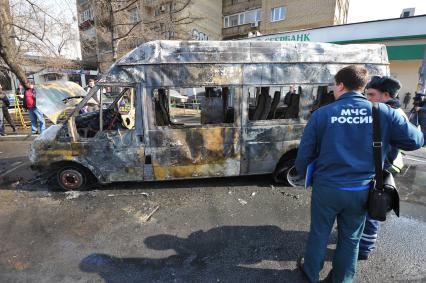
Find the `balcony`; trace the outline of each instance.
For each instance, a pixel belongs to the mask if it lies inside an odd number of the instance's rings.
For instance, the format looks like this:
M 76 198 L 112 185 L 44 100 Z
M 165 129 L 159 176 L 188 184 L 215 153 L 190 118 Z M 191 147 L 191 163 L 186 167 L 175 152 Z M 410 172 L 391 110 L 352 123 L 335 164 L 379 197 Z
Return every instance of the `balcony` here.
M 257 9 L 262 7 L 262 0 L 247 0 L 245 1 L 240 1 L 236 4 L 228 5 L 223 6 L 223 14 L 226 15 L 230 15 L 242 12 L 248 10 Z
M 251 32 L 258 31 L 260 28 L 261 22 L 258 22 L 258 26 L 256 27 L 252 27 L 252 24 L 246 24 L 222 29 L 222 37 L 225 39 L 232 38 L 247 37 L 248 33 Z

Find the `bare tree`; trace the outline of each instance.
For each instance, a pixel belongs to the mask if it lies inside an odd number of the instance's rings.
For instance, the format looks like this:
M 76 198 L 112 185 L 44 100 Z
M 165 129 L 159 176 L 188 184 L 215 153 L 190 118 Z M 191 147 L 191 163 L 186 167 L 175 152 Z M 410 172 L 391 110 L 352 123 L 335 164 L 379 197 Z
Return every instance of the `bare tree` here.
M 72 32 L 72 23 L 65 17 L 58 13 L 49 12 L 52 10 L 44 1 L 36 0 L 0 0 L 0 41 L 0 56 L 7 68 L 15 74 L 22 84 L 26 79 L 25 71 L 23 67 L 33 56 L 48 58 L 54 58 L 49 60 L 44 60 L 45 65 L 51 67 L 62 67 L 66 61 L 63 53 L 69 43 L 77 39 L 76 34 Z
M 119 56 L 129 51 L 140 43 L 156 39 L 183 39 L 182 33 L 179 31 L 179 27 L 189 24 L 198 19 L 192 16 L 188 9 L 194 0 L 91 0 L 92 7 L 95 11 L 95 17 L 94 22 L 98 39 L 98 46 L 104 46 L 104 51 L 110 51 L 112 54 L 112 62 L 117 60 Z M 83 42 L 82 48 L 94 48 L 90 45 L 85 46 Z M 155 10 L 155 7 L 164 7 L 160 10 Z M 151 5 L 147 5 L 148 1 Z

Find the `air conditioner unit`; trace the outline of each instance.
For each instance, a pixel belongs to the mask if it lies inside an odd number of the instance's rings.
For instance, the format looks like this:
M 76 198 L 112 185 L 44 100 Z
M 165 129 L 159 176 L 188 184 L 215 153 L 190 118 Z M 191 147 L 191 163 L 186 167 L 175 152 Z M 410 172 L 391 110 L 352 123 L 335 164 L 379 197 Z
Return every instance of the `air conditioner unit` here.
M 165 5 L 161 5 L 159 9 L 160 12 L 165 12 L 166 10 L 166 6 Z
M 401 18 L 411 17 L 415 15 L 415 8 L 405 8 L 405 10 L 404 8 L 401 14 L 400 17 Z
M 250 26 L 254 28 L 259 26 L 259 22 L 258 21 L 250 23 Z

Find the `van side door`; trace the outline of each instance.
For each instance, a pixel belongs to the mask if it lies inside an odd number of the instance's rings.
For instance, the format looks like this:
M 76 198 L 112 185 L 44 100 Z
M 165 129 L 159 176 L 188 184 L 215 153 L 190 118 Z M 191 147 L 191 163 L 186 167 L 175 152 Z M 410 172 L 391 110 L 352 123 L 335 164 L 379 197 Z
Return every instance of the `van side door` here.
M 149 124 L 149 152 L 152 158 L 153 180 L 164 180 L 209 177 L 226 176 L 236 176 L 240 174 L 240 138 L 239 99 L 242 89 L 235 87 L 194 87 L 177 89 L 169 88 L 154 88 L 147 91 L 151 93 L 151 99 L 145 104 L 150 107 Z

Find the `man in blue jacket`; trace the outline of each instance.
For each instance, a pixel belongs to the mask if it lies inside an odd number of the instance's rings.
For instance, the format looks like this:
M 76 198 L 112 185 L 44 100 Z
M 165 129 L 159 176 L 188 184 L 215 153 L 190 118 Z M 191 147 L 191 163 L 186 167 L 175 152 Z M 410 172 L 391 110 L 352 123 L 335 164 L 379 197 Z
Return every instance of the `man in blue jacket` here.
M 315 111 L 312 115 L 304 131 L 296 159 L 296 169 L 302 176 L 310 163 L 316 159 L 315 171 L 313 177 L 313 189 L 311 201 L 311 225 L 305 254 L 304 263 L 300 265 L 304 273 L 311 282 L 318 282 L 320 272 L 323 267 L 329 235 L 336 219 L 338 224 L 338 240 L 333 260 L 333 269 L 330 275 L 333 282 L 352 282 L 356 269 L 359 243 L 364 226 L 366 215 L 366 207 L 369 185 L 375 174 L 373 152 L 372 105 L 361 93 L 368 80 L 368 73 L 365 68 L 351 65 L 342 69 L 335 75 L 335 83 L 333 89 L 336 101 Z M 390 145 L 406 150 L 414 150 L 420 148 L 423 144 L 423 135 L 412 125 L 393 109 L 383 104 L 379 104 L 383 147 L 383 159 Z

